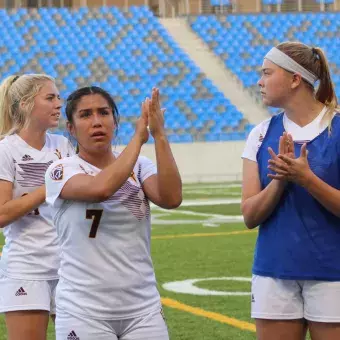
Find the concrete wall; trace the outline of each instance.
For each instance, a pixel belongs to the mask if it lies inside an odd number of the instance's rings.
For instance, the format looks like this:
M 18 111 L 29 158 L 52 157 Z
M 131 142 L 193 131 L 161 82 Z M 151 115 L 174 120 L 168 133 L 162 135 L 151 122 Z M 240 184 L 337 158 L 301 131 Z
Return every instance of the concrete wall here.
M 172 150 L 180 171 L 184 183 L 207 182 L 212 182 L 233 181 L 241 179 L 242 163 L 241 156 L 245 143 L 243 140 L 236 142 L 221 142 L 173 144 L 171 146 Z M 144 145 L 141 154 L 148 157 L 156 162 L 154 149 L 154 145 Z M 121 151 L 125 146 L 116 146 L 115 149 Z

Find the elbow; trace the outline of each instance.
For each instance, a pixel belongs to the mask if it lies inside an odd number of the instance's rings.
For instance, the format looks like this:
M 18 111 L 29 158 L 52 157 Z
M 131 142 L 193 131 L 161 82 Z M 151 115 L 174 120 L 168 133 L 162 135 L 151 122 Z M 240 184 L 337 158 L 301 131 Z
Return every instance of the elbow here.
M 244 215 L 244 222 L 247 228 L 251 230 L 252 229 L 256 228 L 258 225 L 257 223 L 249 219 L 247 219 Z
M 174 197 L 170 198 L 172 199 L 163 200 L 162 208 L 167 209 L 169 210 L 178 208 L 181 205 L 182 201 L 182 196 L 181 194 Z
M 8 224 L 8 223 L 4 217 L 2 216 L 0 216 L 0 229 L 5 228 Z
M 247 228 L 249 229 L 253 229 L 257 227 L 258 225 L 258 224 L 252 213 L 249 210 L 246 203 L 242 203 L 241 207 L 241 211 L 244 219 L 244 222 Z

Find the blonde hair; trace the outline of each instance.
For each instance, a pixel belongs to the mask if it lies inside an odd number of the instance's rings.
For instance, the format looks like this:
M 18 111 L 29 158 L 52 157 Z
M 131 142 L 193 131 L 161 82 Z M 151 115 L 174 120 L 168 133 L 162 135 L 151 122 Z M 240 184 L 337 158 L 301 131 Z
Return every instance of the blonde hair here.
M 0 85 L 0 139 L 6 136 L 21 130 L 23 128 L 29 123 L 30 116 L 34 107 L 34 99 L 46 81 L 50 81 L 55 82 L 54 78 L 44 74 L 27 74 L 19 76 L 15 75 L 7 77 Z
M 338 102 L 334 86 L 331 77 L 328 62 L 324 52 L 320 47 L 311 47 L 299 42 L 285 42 L 276 46 L 279 50 L 287 55 L 306 69 L 311 72 L 319 78 L 319 85 L 316 91 L 316 93 L 314 87 L 306 82 L 305 83 L 312 88 L 315 93 L 316 100 L 322 103 L 327 107 L 327 111 L 323 119 L 329 122 L 329 128 L 334 115 L 339 109 Z

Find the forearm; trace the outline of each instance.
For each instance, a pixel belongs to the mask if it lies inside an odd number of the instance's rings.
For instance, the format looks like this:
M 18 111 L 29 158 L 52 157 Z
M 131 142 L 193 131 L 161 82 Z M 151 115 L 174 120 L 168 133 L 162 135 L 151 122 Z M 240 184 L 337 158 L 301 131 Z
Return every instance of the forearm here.
M 138 138 L 134 137 L 131 141 L 115 161 L 115 162 L 106 168 L 94 177 L 92 184 L 95 189 L 99 192 L 99 200 L 104 200 L 108 198 L 113 194 L 124 184 L 131 174 L 139 156 L 142 144 Z
M 311 171 L 306 181 L 303 186 L 321 205 L 336 216 L 340 217 L 340 190 L 334 188 L 323 181 L 318 177 Z
M 0 228 L 4 227 L 35 210 L 38 207 L 45 201 L 46 194 L 45 191 L 45 186 L 43 186 L 38 189 L 34 191 L 19 198 L 13 199 L 3 204 L 0 208 Z
M 169 208 L 176 208 L 181 204 L 182 200 L 182 184 L 180 175 L 168 141 L 165 135 L 160 136 L 155 138 L 155 146 L 157 165 L 157 174 L 159 195 L 163 203 Z
M 285 189 L 285 183 L 278 180 L 272 180 L 268 186 L 263 190 L 259 193 L 245 200 L 242 204 L 242 213 L 244 217 L 245 223 L 249 229 L 255 228 L 264 221 L 270 216 L 277 205 Z

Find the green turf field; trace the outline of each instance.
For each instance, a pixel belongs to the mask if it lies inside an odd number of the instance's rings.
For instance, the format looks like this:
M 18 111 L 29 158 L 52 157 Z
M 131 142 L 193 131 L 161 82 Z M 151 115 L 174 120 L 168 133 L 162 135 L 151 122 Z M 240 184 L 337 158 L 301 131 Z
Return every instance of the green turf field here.
M 247 231 L 242 222 L 239 205 L 240 197 L 240 186 L 236 184 L 194 184 L 185 186 L 183 206 L 175 211 L 166 211 L 152 207 L 153 226 L 152 255 L 171 338 L 173 340 L 191 340 L 196 339 L 219 340 L 244 340 L 255 339 L 254 327 L 253 322 L 250 318 L 250 283 L 252 256 L 257 231 Z M 175 281 L 182 281 L 191 279 L 204 279 L 185 285 L 190 293 L 179 293 L 167 289 L 173 289 L 174 283 L 165 289 L 164 284 Z M 6 332 L 4 322 L 0 318 L 0 340 L 6 339 Z M 197 291 L 201 294 L 224 294 L 228 292 L 244 295 L 197 295 Z M 54 339 L 53 328 L 50 324 L 48 340 Z M 180 282 L 175 286 L 182 288 L 184 284 Z M 235 281 L 238 277 L 246 278 L 242 281 Z M 212 278 L 212 280 L 203 280 L 207 278 Z

